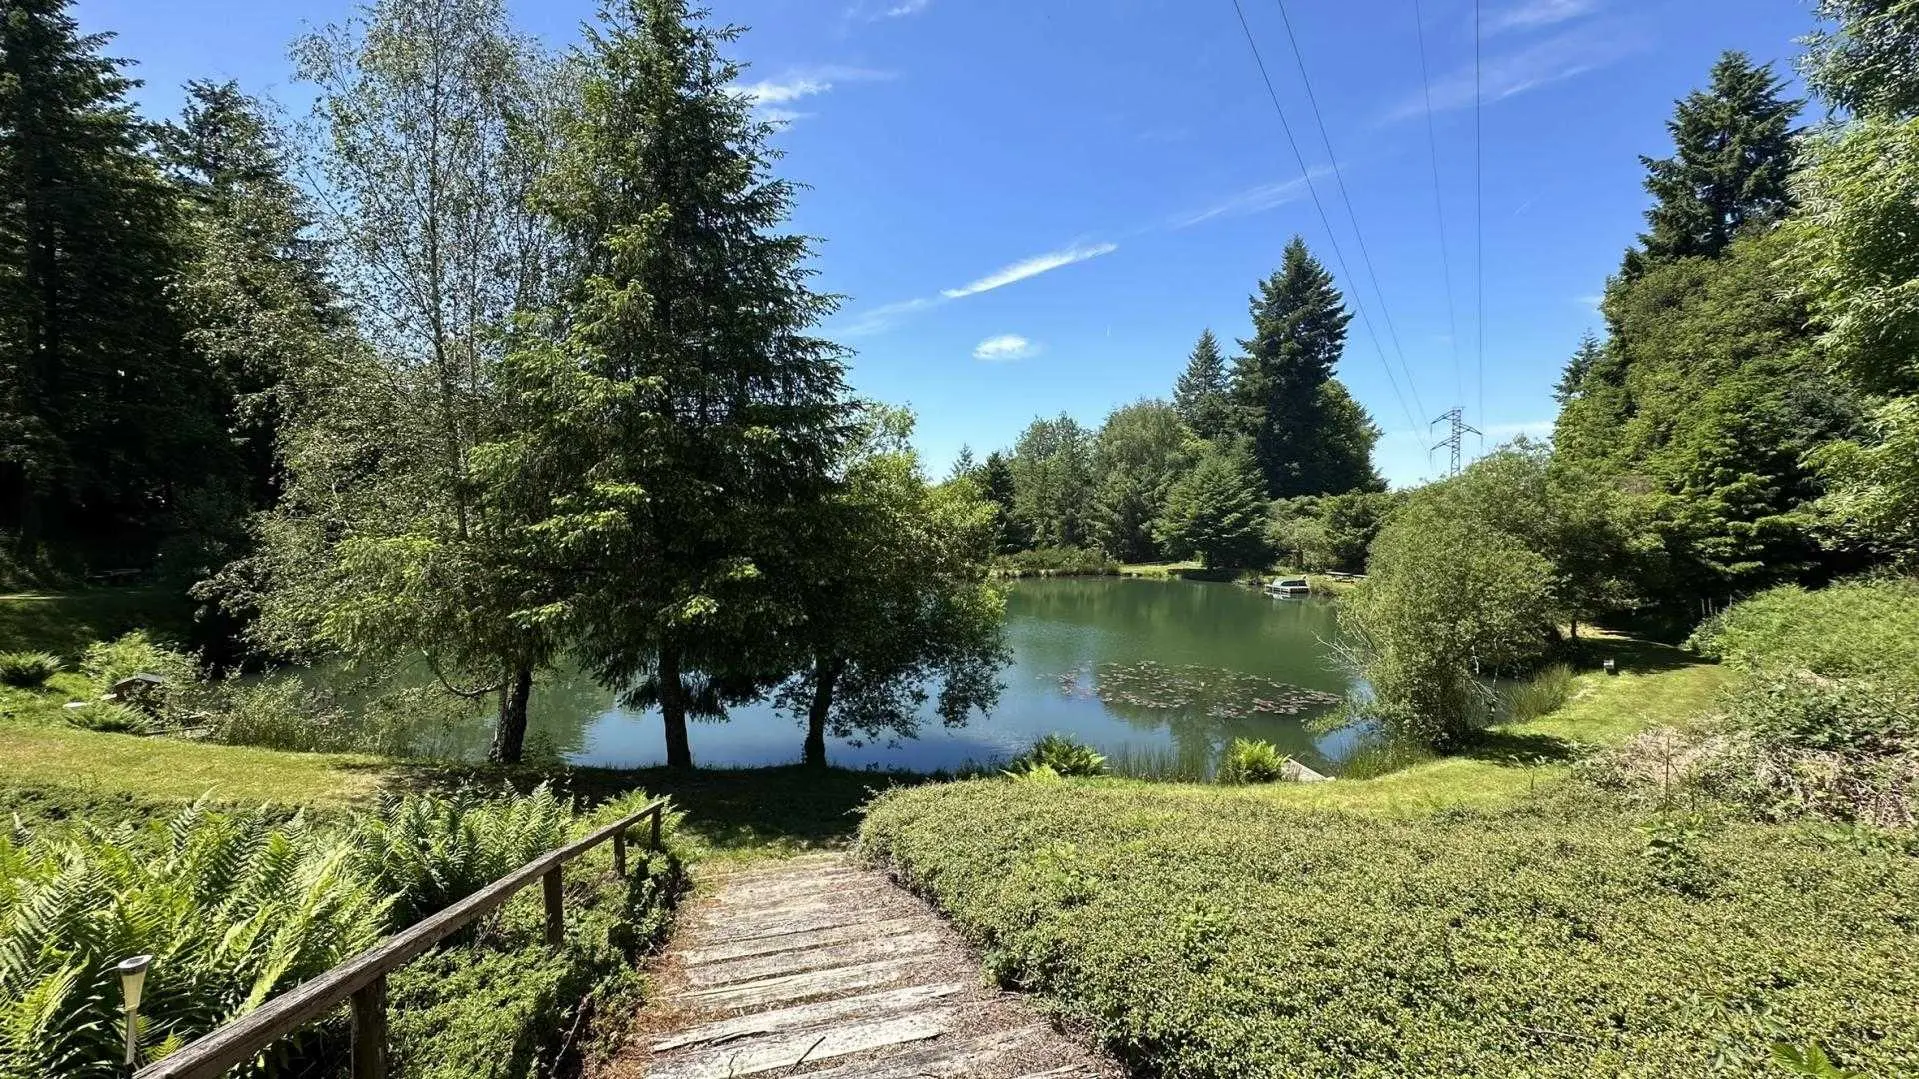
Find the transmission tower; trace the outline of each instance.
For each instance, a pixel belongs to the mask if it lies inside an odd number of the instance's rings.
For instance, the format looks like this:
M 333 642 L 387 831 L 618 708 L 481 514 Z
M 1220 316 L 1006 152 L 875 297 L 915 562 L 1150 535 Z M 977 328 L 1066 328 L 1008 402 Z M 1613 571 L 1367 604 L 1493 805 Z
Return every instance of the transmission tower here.
M 1449 475 L 1457 475 L 1461 471 L 1462 437 L 1465 433 L 1481 434 L 1477 429 L 1465 423 L 1463 419 L 1463 410 L 1459 407 L 1455 407 L 1429 423 L 1429 426 L 1447 423 L 1447 435 L 1431 447 L 1432 449 L 1447 448 L 1450 452 L 1450 466 Z

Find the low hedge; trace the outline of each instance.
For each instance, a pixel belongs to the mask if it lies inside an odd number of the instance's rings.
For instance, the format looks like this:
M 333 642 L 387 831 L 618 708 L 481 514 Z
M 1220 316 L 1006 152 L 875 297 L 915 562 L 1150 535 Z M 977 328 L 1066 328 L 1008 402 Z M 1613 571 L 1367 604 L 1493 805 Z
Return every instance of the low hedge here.
M 1769 1073 L 1780 1054 L 1821 1048 L 1840 1067 L 1866 1075 L 1919 1074 L 1919 1030 L 1910 1012 L 1919 984 L 1919 857 L 1883 836 L 1643 818 L 1575 787 L 1512 809 L 1386 819 L 1290 809 L 1252 791 L 1163 787 L 1100 779 L 1046 784 L 983 780 L 889 792 L 870 808 L 861 846 L 950 913 L 1004 983 L 1041 992 L 1142 1073 L 1202 1079 L 1255 1076 L 1682 1075 Z

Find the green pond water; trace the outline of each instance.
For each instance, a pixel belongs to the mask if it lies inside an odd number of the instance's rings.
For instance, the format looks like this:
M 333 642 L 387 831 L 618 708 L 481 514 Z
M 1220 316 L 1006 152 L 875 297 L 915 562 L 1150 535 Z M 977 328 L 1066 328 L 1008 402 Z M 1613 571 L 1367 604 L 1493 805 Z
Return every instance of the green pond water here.
M 1067 733 L 1117 758 L 1175 764 L 1187 772 L 1208 772 L 1225 745 L 1237 737 L 1266 739 L 1313 767 L 1335 771 L 1354 740 L 1348 735 L 1315 735 L 1305 721 L 1332 708 L 1351 682 L 1330 655 L 1336 615 L 1329 600 L 1273 598 L 1236 584 L 1094 578 L 1019 581 L 1012 586 L 1008 606 L 1008 638 L 1014 659 L 1001 676 L 1006 689 L 994 712 L 957 729 L 945 728 L 929 710 L 918 738 L 853 742 L 829 739 L 829 759 L 842 767 L 935 770 L 1000 763 L 1018 754 L 1044 733 Z M 643 766 L 665 760 L 658 714 L 623 708 L 586 677 L 564 672 L 541 683 L 534 696 L 530 735 L 535 744 L 576 764 Z M 695 723 L 690 736 L 696 761 L 707 766 L 753 766 L 796 762 L 803 734 L 798 720 L 765 704 L 735 709 L 727 722 Z M 444 732 L 436 751 L 459 754 L 484 752 L 488 718 L 477 716 L 471 727 Z

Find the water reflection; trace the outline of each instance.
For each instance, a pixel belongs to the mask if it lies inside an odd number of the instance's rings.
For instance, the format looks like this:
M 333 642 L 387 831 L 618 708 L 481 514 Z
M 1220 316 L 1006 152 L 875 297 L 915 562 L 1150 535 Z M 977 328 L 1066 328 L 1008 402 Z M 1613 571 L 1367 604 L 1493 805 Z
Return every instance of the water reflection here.
M 1008 600 L 1008 633 L 1014 659 L 1002 676 L 1007 688 L 996 712 L 956 731 L 942 727 L 929 709 L 919 739 L 870 742 L 830 740 L 829 759 L 842 766 L 938 770 L 1004 761 L 1047 732 L 1067 732 L 1111 754 L 1175 760 L 1189 773 L 1207 772 L 1225 744 L 1238 737 L 1265 739 L 1316 768 L 1333 769 L 1352 746 L 1349 735 L 1315 736 L 1306 721 L 1327 711 L 1349 685 L 1327 647 L 1336 627 L 1332 604 L 1315 600 L 1280 600 L 1231 584 L 1096 579 L 1018 581 Z M 561 671 L 542 680 L 532 700 L 530 744 L 578 764 L 638 766 L 665 760 L 658 715 L 620 707 L 611 694 L 577 671 Z M 746 766 L 793 763 L 799 759 L 802 733 L 798 720 L 763 704 L 736 709 L 729 721 L 696 725 L 691 733 L 695 757 L 701 764 Z M 477 715 L 462 730 L 448 730 L 443 748 L 464 756 L 484 753 L 490 716 Z

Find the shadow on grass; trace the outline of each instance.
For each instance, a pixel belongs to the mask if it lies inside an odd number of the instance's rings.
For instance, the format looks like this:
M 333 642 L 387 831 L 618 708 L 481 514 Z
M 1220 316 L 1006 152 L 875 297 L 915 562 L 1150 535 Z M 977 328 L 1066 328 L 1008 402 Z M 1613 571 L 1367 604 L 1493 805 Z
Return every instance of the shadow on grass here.
M 1575 758 L 1575 745 L 1565 739 L 1551 735 L 1492 728 L 1475 733 L 1471 740 L 1458 747 L 1454 755 L 1464 758 L 1518 767 L 1531 766 L 1542 763 L 1565 763 Z
M 1565 659 L 1579 670 L 1599 669 L 1605 660 L 1612 659 L 1621 673 L 1660 673 L 1703 664 L 1707 662 L 1698 656 L 1671 645 L 1636 638 L 1618 637 L 1582 637 L 1565 645 Z
M 506 783 L 524 791 L 546 780 L 591 805 L 637 790 L 671 796 L 677 809 L 684 814 L 683 829 L 720 854 L 742 857 L 782 856 L 811 850 L 840 848 L 849 845 L 858 830 L 860 809 L 876 794 L 890 788 L 927 782 L 935 778 L 918 774 L 789 767 L 679 771 L 662 767 L 637 769 L 563 768 L 550 770 L 422 766 L 402 766 L 390 772 L 389 789 L 444 790 Z

